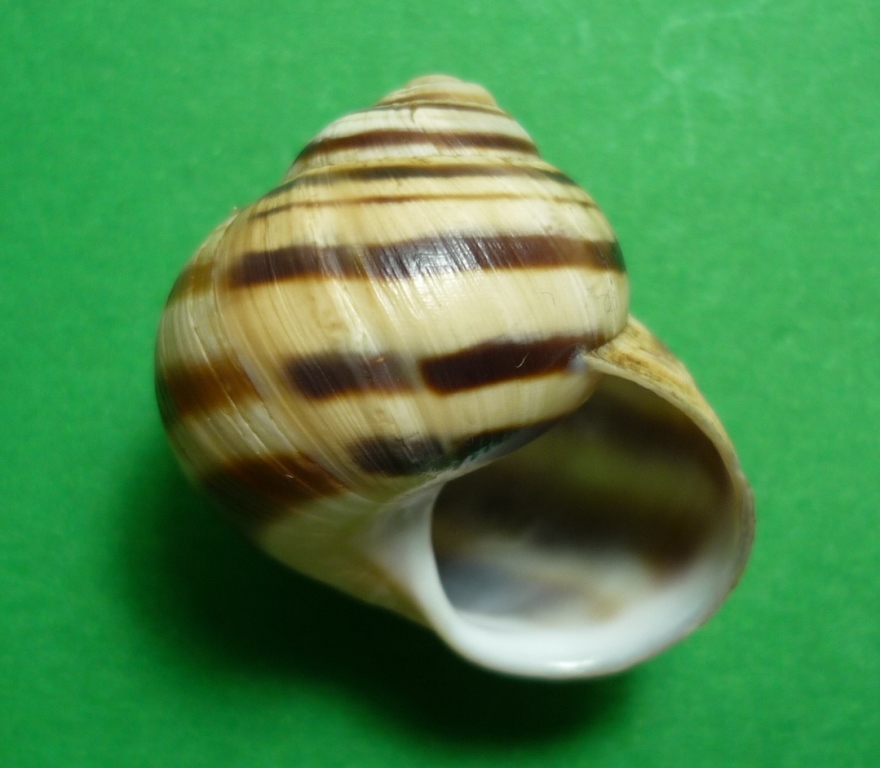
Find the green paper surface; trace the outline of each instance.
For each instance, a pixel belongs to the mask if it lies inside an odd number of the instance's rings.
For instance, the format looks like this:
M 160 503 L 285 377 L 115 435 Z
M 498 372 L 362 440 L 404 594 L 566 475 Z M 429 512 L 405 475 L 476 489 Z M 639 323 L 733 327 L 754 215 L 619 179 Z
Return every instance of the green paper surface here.
M 545 2 L 342 3 L 165 0 L 25 2 L 0 6 L 0 180 L 5 206 L 0 235 L 0 764 L 6 766 L 489 766 L 880 766 L 880 195 L 880 6 L 871 0 L 837 2 Z M 465 664 L 422 629 L 341 596 L 277 566 L 229 531 L 183 479 L 164 440 L 153 397 L 152 346 L 162 304 L 179 269 L 213 225 L 275 184 L 301 147 L 330 119 L 368 104 L 415 75 L 438 71 L 481 82 L 528 129 L 546 158 L 583 184 L 602 204 L 622 242 L 633 287 L 632 309 L 685 361 L 734 440 L 756 495 L 759 520 L 754 556 L 740 586 L 717 616 L 688 640 L 639 668 L 602 681 L 552 685 L 501 678 Z

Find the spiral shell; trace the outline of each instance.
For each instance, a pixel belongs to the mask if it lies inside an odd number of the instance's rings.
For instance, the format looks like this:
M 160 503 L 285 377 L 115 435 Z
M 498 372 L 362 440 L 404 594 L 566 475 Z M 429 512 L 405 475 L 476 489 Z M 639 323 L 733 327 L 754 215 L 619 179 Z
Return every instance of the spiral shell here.
M 368 109 L 336 120 L 304 148 L 280 185 L 218 226 L 187 266 L 171 292 L 160 326 L 157 348 L 157 390 L 162 418 L 181 464 L 265 550 L 298 570 L 431 626 L 463 655 L 485 666 L 516 674 L 557 677 L 599 674 L 629 665 L 676 640 L 715 610 L 743 568 L 751 537 L 751 497 L 725 433 L 680 364 L 628 312 L 628 283 L 619 247 L 607 220 L 587 192 L 541 158 L 527 133 L 479 86 L 435 75 L 415 80 Z

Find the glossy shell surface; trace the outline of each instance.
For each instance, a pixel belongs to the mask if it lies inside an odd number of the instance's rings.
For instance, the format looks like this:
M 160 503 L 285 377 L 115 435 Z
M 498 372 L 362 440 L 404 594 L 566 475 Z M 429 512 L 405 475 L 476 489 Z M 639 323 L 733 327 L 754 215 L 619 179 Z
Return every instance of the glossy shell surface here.
M 436 75 L 415 80 L 371 107 L 336 120 L 305 147 L 280 185 L 218 226 L 188 264 L 171 292 L 160 326 L 157 347 L 157 390 L 162 418 L 181 464 L 261 546 L 287 564 L 337 587 L 430 625 L 458 650 L 476 662 L 511 673 L 557 677 L 595 674 L 625 666 L 675 640 L 717 606 L 740 572 L 750 539 L 750 496 L 724 432 L 682 369 L 675 387 L 651 381 L 650 351 L 665 382 L 677 370 L 657 341 L 628 315 L 628 283 L 616 236 L 594 200 L 562 172 L 541 160 L 531 138 L 481 87 Z M 645 595 L 665 593 L 663 583 L 724 560 L 723 573 L 668 600 L 700 603 L 697 609 L 682 608 L 654 642 L 600 661 L 646 620 L 629 604 L 661 605 Z M 525 466 L 517 457 L 548 441 L 537 438 L 550 429 L 558 447 L 538 450 Z M 500 494 L 516 477 L 525 479 L 524 502 Z M 594 417 L 571 421 L 598 388 Z M 596 593 L 599 577 L 630 585 Z M 617 412 L 630 428 L 601 427 Z M 697 491 L 669 492 L 679 476 Z M 602 565 L 626 545 L 627 553 L 616 565 Z M 644 482 L 620 479 L 629 468 Z M 616 348 L 630 363 L 607 359 Z M 553 486 L 541 489 L 536 467 Z M 581 501 L 592 494 L 604 508 Z

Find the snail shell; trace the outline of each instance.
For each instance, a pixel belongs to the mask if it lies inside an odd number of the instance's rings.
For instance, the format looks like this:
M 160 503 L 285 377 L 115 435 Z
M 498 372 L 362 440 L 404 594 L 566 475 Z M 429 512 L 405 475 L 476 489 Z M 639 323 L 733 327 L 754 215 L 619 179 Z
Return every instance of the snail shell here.
M 580 677 L 613 672 L 649 657 L 688 633 L 717 609 L 744 569 L 753 530 L 752 498 L 728 438 L 682 365 L 628 312 L 628 283 L 621 254 L 610 226 L 591 196 L 541 158 L 529 136 L 481 87 L 441 75 L 416 79 L 368 109 L 336 120 L 304 148 L 279 186 L 227 219 L 212 233 L 178 278 L 163 313 L 157 344 L 157 392 L 163 422 L 183 469 L 215 498 L 261 547 L 286 564 L 359 597 L 425 623 L 463 656 L 492 669 L 525 676 Z

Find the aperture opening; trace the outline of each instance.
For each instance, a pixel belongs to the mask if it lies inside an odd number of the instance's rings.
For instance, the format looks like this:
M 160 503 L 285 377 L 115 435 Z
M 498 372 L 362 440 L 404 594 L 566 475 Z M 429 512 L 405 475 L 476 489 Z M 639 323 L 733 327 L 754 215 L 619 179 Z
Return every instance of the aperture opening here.
M 432 543 L 442 589 L 461 622 L 474 632 L 475 643 L 486 646 L 486 631 L 496 636 L 497 643 L 512 642 L 538 665 L 574 663 L 584 659 L 608 672 L 657 652 L 707 618 L 716 609 L 736 578 L 742 540 L 730 475 L 716 447 L 693 420 L 665 400 L 632 382 L 606 377 L 591 399 L 567 419 L 527 446 L 447 484 L 440 493 L 433 512 Z

